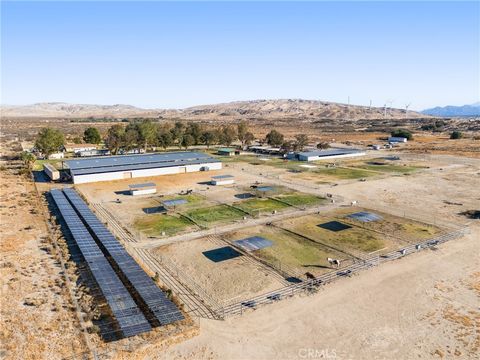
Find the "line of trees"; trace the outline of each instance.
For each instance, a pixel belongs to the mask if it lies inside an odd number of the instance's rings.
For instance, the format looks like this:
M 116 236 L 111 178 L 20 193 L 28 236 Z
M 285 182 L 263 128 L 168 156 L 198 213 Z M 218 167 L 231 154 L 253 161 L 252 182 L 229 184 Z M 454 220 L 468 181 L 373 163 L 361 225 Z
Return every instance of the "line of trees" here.
M 141 148 L 145 150 L 156 146 L 165 149 L 174 146 L 185 149 L 197 145 L 205 145 L 209 147 L 213 145 L 222 145 L 229 146 L 238 140 L 243 147 L 251 144 L 255 139 L 246 122 L 240 122 L 236 125 L 225 125 L 215 128 L 192 122 L 159 123 L 148 120 L 130 122 L 126 126 L 120 123 L 112 125 L 107 131 L 106 135 L 103 139 L 98 129 L 94 127 L 88 127 L 83 134 L 83 141 L 87 143 L 98 144 L 103 141 L 112 154 L 118 154 L 120 150 L 127 151 Z M 285 140 L 284 135 L 277 130 L 273 129 L 260 142 L 275 147 L 279 147 L 286 151 L 302 151 L 309 141 L 307 134 L 297 134 L 293 140 Z M 65 138 L 59 130 L 50 128 L 44 128 L 39 132 L 34 146 L 46 156 L 58 151 L 65 144 Z
M 255 139 L 254 134 L 249 131 L 248 126 L 245 122 L 240 122 L 237 126 L 229 125 L 225 125 L 216 129 L 208 128 L 201 124 L 192 122 L 188 123 L 182 122 L 175 122 L 174 124 L 164 123 L 155 123 L 149 120 L 138 122 L 129 123 L 126 127 L 120 124 L 116 124 L 109 128 L 105 139 L 105 143 L 109 150 L 115 155 L 120 149 L 129 150 L 136 148 L 160 147 L 166 149 L 169 147 L 176 146 L 187 149 L 191 146 L 198 145 L 205 145 L 208 147 L 212 145 L 224 145 L 229 146 L 238 139 L 243 146 L 248 145 Z

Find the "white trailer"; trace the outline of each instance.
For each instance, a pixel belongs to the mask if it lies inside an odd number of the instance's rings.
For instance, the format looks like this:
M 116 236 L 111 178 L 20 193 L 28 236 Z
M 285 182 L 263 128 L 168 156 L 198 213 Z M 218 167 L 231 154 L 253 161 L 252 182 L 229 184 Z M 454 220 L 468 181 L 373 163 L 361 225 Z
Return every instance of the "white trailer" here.
M 403 137 L 389 137 L 388 140 L 389 143 L 405 143 L 407 142 L 407 138 Z
M 48 163 L 45 163 L 43 166 L 43 170 L 48 177 L 53 181 L 61 179 L 60 178 L 60 172 L 52 165 Z
M 156 184 L 154 183 L 144 183 L 140 184 L 135 184 L 129 185 L 130 193 L 133 196 L 151 194 L 155 194 L 157 191 Z
M 301 161 L 308 161 L 327 160 L 337 158 L 342 158 L 362 156 L 366 155 L 366 152 L 356 149 L 331 149 L 329 150 L 322 150 L 306 152 L 302 152 L 298 154 L 298 159 Z
M 216 186 L 223 185 L 228 185 L 233 184 L 235 183 L 234 176 L 230 175 L 216 175 L 218 176 L 213 176 L 211 179 L 211 184 Z

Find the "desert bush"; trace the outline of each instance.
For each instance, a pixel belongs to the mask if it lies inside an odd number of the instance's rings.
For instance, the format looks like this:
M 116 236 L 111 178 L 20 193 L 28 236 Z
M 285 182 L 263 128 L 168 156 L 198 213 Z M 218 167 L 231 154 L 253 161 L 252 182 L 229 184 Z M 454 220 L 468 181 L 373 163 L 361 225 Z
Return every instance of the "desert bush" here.
M 459 131 L 453 131 L 450 136 L 450 139 L 461 139 L 463 137 L 463 133 Z
M 406 140 L 411 140 L 413 139 L 413 135 L 412 134 L 409 130 L 405 129 L 396 129 L 392 131 L 391 132 L 391 136 L 394 137 L 403 137 L 408 139 Z

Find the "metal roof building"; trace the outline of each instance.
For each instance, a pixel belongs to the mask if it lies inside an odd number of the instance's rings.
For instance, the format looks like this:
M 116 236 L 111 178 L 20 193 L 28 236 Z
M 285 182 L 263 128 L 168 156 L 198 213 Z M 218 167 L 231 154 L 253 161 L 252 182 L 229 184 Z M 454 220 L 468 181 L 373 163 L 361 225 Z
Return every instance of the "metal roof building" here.
M 306 152 L 300 152 L 298 155 L 298 159 L 301 161 L 311 161 L 328 159 L 337 158 L 350 157 L 361 156 L 367 154 L 363 151 L 358 149 L 342 149 L 338 148 L 336 149 L 322 150 Z
M 214 185 L 225 185 L 234 184 L 235 181 L 234 176 L 230 175 L 218 175 L 216 176 L 212 176 L 211 184 Z
M 66 160 L 65 163 L 70 170 L 73 182 L 76 184 L 101 181 L 105 181 L 174 174 L 200 171 L 217 170 L 222 169 L 222 163 L 218 160 L 206 154 L 197 152 L 170 152 L 166 153 L 143 154 L 135 155 L 109 156 L 97 158 Z

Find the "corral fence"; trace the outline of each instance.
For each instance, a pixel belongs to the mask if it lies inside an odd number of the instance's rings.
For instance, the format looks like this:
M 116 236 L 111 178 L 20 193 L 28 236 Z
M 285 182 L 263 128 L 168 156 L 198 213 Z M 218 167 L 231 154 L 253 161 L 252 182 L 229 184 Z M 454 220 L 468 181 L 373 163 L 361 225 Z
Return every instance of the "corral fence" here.
M 224 318 L 229 316 L 241 314 L 249 309 L 253 309 L 261 305 L 273 303 L 286 298 L 291 297 L 299 293 L 313 293 L 317 291 L 319 286 L 323 285 L 344 277 L 348 277 L 362 270 L 377 266 L 382 263 L 400 258 L 420 251 L 426 249 L 431 249 L 441 244 L 454 239 L 460 238 L 469 233 L 469 227 L 463 227 L 463 228 L 452 231 L 416 244 L 410 245 L 383 255 L 378 255 L 353 264 L 343 268 L 323 274 L 313 279 L 296 284 L 290 285 L 252 298 L 229 304 L 216 311 Z

